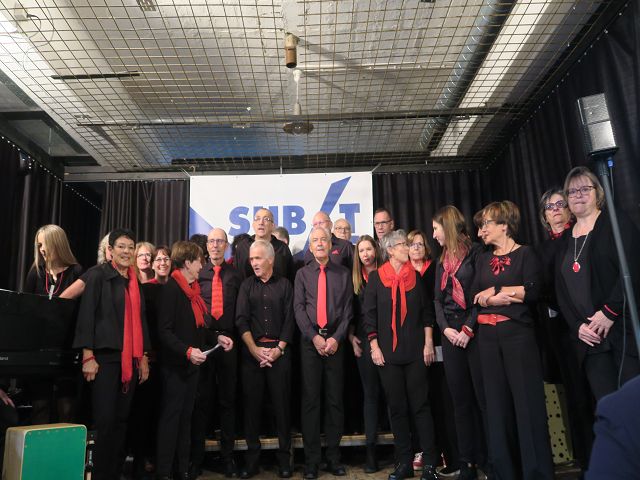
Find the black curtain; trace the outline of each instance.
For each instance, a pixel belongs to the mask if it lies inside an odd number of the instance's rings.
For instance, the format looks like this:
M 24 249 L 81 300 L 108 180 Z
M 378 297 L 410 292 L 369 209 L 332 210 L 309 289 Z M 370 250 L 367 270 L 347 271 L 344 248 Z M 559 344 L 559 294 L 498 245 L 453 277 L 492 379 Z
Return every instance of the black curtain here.
M 383 174 L 377 174 L 373 176 L 374 208 L 386 207 L 393 215 L 396 228 L 403 228 L 408 232 L 413 229 L 420 229 L 424 231 L 433 248 L 435 245 L 431 238 L 432 232 L 432 216 L 440 208 L 448 204 L 452 204 L 459 208 L 467 219 L 469 226 L 473 232 L 472 218 L 476 211 L 491 200 L 490 178 L 487 171 L 465 171 L 446 173 L 430 172 Z
M 614 157 L 615 165 L 613 172 L 616 206 L 626 212 L 640 226 L 640 136 L 638 132 L 638 119 L 640 95 L 640 29 L 639 20 L 640 0 L 633 0 L 611 26 L 573 67 L 561 83 L 511 141 L 491 170 L 494 191 L 498 196 L 514 200 L 522 210 L 522 237 L 529 242 L 540 241 L 545 233 L 538 219 L 537 204 L 541 194 L 554 185 L 562 186 L 565 176 L 572 167 L 585 164 L 596 171 L 583 146 L 583 134 L 578 115 L 577 99 L 585 96 L 605 92 L 619 151 Z
M 0 226 L 3 233 L 0 237 L 1 247 L 10 260 L 7 268 L 0 273 L 0 289 L 21 290 L 28 271 L 33 262 L 35 232 L 40 226 L 52 223 L 61 226 L 68 235 L 72 250 L 80 263 L 86 267 L 95 264 L 95 253 L 88 256 L 86 244 L 96 245 L 98 230 L 99 210 L 79 197 L 43 166 L 29 158 L 16 147 L 9 143 L 3 141 L 0 145 L 0 158 L 2 175 L 0 175 L 0 203 L 5 207 L 0 218 Z
M 170 246 L 174 241 L 186 239 L 188 234 L 189 204 L 189 183 L 185 180 L 172 180 L 168 181 L 115 181 L 107 182 L 103 202 L 103 207 L 100 230 L 102 236 L 115 228 L 122 227 L 132 229 L 139 241 L 148 241 L 157 245 L 165 244 Z

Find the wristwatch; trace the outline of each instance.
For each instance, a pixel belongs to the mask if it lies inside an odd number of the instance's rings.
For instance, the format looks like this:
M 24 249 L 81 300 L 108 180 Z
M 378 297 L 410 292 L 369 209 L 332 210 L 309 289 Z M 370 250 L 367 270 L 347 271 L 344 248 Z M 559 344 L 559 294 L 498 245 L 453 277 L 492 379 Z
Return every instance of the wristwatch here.
M 279 346 L 281 345 L 278 345 L 280 344 L 276 345 L 276 349 L 277 347 L 280 351 L 282 356 L 283 355 L 285 354 L 285 349 Z

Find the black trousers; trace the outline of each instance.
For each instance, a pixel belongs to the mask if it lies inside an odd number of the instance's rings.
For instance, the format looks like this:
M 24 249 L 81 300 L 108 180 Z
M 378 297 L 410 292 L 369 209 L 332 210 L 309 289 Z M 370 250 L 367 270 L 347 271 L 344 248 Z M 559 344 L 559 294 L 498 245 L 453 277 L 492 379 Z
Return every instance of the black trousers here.
M 290 468 L 291 434 L 291 417 L 290 413 L 291 387 L 291 356 L 286 354 L 278 359 L 271 367 L 260 368 L 259 364 L 251 355 L 246 348 L 242 348 L 241 373 L 244 403 L 244 427 L 248 450 L 245 459 L 247 468 L 252 469 L 258 466 L 261 446 L 259 438 L 260 430 L 262 424 L 261 419 L 264 413 L 263 402 L 265 388 L 268 388 L 276 420 L 276 426 L 279 443 L 277 454 L 278 463 L 281 468 Z M 265 344 L 260 346 L 273 347 Z
M 431 365 L 427 368 L 429 389 L 429 399 L 434 425 L 434 429 L 435 441 L 437 452 L 442 454 L 447 465 L 458 465 L 459 461 L 459 455 L 453 402 L 452 397 L 447 384 L 445 372 L 443 364 L 438 362 Z
M 112 480 L 119 477 L 125 459 L 124 447 L 130 410 L 137 383 L 137 370 L 133 368 L 133 377 L 129 385 L 128 389 L 124 390 L 121 380 L 121 363 L 102 361 L 98 357 L 99 371 L 92 383 L 92 417 L 93 427 L 97 434 L 94 452 L 94 466 L 92 478 L 96 480 Z
M 162 365 L 160 368 L 163 381 L 161 407 L 157 432 L 156 471 L 158 476 L 169 476 L 172 472 L 172 468 L 175 456 L 178 473 L 183 474 L 189 472 L 189 462 L 191 435 L 191 420 L 198 383 L 199 370 L 188 365 Z
M 236 434 L 236 399 L 238 368 L 238 349 L 237 347 L 228 352 L 219 349 L 208 357 L 207 361 L 200 366 L 198 385 L 192 419 L 191 444 L 191 460 L 195 468 L 199 468 L 204 460 L 206 435 L 217 400 L 217 410 L 219 414 L 221 435 L 221 455 L 224 460 L 228 460 L 232 458 Z M 234 345 L 238 345 L 234 339 Z
M 147 381 L 136 388 L 131 409 L 128 437 L 134 458 L 134 476 L 141 476 L 144 472 L 145 460 L 155 458 L 156 431 L 158 423 L 160 407 L 159 403 L 162 393 L 162 383 L 157 362 L 153 361 L 149 365 L 149 377 Z
M 621 351 L 615 348 L 608 351 L 586 355 L 583 362 L 584 371 L 594 396 L 598 400 L 604 396 L 617 390 L 623 384 L 632 378 L 640 374 L 640 363 L 638 358 L 631 355 L 622 355 Z
M 321 460 L 321 407 L 324 402 L 324 431 L 327 445 L 326 456 L 328 462 L 337 463 L 341 460 L 339 446 L 344 426 L 343 385 L 344 374 L 343 367 L 345 345 L 341 344 L 335 354 L 327 357 L 320 356 L 311 342 L 303 341 L 300 347 L 301 351 L 302 382 L 301 421 L 306 465 L 318 465 Z
M 397 463 L 410 464 L 413 458 L 410 421 L 414 420 L 420 446 L 423 452 L 423 460 L 426 465 L 437 465 L 437 455 L 435 446 L 433 420 L 429 400 L 429 389 L 427 368 L 421 358 L 411 363 L 403 365 L 395 365 L 387 363 L 382 367 L 378 367 L 387 402 L 392 430 L 394 439 Z
M 447 382 L 452 398 L 460 461 L 474 464 L 483 465 L 487 462 L 486 432 L 486 406 L 479 348 L 477 338 L 470 341 L 465 349 L 454 346 L 443 334 L 442 346 L 444 366 Z
M 381 390 L 381 386 L 378 368 L 371 359 L 370 344 L 367 337 L 359 337 L 361 341 L 360 345 L 363 351 L 362 356 L 356 359 L 357 365 L 363 390 L 363 401 L 364 426 L 366 441 L 367 445 L 375 445 L 377 440 L 378 420 L 378 416 Z
M 490 456 L 497 478 L 503 480 L 520 479 L 525 480 L 554 479 L 553 464 L 549 440 L 542 370 L 533 327 L 510 320 L 494 325 L 480 325 L 478 339 L 485 390 L 489 428 L 488 436 L 489 440 Z

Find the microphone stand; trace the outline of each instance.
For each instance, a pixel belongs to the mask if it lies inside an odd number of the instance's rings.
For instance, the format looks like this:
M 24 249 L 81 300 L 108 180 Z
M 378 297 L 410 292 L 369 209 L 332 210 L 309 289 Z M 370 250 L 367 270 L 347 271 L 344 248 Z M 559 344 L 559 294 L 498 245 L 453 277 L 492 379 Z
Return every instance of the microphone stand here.
M 637 349 L 640 353 L 640 320 L 638 316 L 638 312 L 635 294 L 622 240 L 618 221 L 614 204 L 612 191 L 610 181 L 610 175 L 608 167 L 609 162 L 613 164 L 613 155 L 615 151 L 593 156 L 596 165 L 596 169 L 604 190 L 607 207 L 609 214 L 617 253 L 620 266 L 620 271 L 623 281 L 624 290 L 626 297 L 630 314 Z

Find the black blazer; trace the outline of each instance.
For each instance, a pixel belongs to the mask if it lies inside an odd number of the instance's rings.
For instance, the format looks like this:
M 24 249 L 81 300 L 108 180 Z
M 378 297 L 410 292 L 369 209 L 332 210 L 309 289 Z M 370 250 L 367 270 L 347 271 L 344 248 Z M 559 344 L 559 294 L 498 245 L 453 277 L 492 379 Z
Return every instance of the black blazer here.
M 594 307 L 594 312 L 600 310 L 611 320 L 615 322 L 607 338 L 614 349 L 623 349 L 623 323 L 626 324 L 627 354 L 637 355 L 628 308 L 624 312 L 624 291 L 610 218 L 604 209 L 597 219 L 589 238 L 588 249 L 590 265 L 591 297 Z M 578 339 L 578 328 L 586 321 L 571 301 L 568 292 L 568 287 L 561 272 L 562 261 L 568 249 L 573 247 L 573 236 L 568 233 L 556 241 L 563 242 L 556 252 L 554 264 L 556 291 L 559 307 L 570 328 L 572 338 L 578 342 L 580 358 L 586 353 L 588 345 Z M 619 211 L 618 216 L 623 244 L 636 294 L 638 297 L 638 276 L 640 272 L 639 256 L 636 252 L 640 239 L 640 234 L 630 219 L 623 213 Z
M 158 338 L 160 343 L 159 354 L 160 361 L 165 364 L 180 365 L 190 368 L 198 368 L 190 363 L 187 357 L 187 350 L 191 347 L 203 349 L 207 340 L 207 335 L 212 332 L 205 327 L 197 327 L 190 301 L 174 279 L 170 278 L 168 282 L 163 288 L 162 296 L 160 300 L 158 316 Z
M 124 296 L 126 281 L 109 263 L 95 266 L 88 270 L 83 276 L 85 283 L 85 289 L 80 301 L 76 330 L 73 344 L 73 348 L 87 348 L 95 350 L 111 350 L 122 351 L 124 324 Z M 141 315 L 144 347 L 145 351 L 150 349 L 149 335 L 146 316 L 145 300 L 143 290 L 140 287 Z

